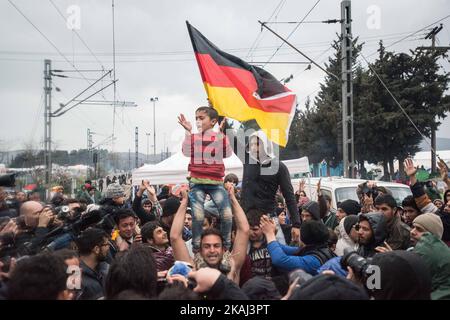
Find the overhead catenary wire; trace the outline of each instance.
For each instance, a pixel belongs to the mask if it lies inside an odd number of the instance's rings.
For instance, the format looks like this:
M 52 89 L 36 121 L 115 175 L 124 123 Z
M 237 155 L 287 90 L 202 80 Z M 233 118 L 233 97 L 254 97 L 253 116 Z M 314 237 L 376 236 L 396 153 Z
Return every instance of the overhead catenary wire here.
M 313 6 L 307 13 L 303 18 L 296 26 L 286 38 L 286 40 L 290 40 L 289 39 L 295 32 L 300 26 L 302 23 L 316 7 L 319 3 L 322 0 L 317 0 L 315 4 Z M 282 42 L 272 55 L 268 60 L 269 61 L 276 55 L 285 42 Z M 263 69 L 265 66 L 264 64 Z M 263 24 L 262 24 L 263 26 L 265 25 Z
M 248 54 L 244 57 L 247 59 L 254 50 L 254 48 L 256 48 L 263 37 L 263 29 L 261 29 L 258 35 L 247 53 Z M 277 6 L 272 13 L 268 20 L 269 21 L 271 20 L 274 15 L 278 15 L 284 5 L 286 1 L 287 0 L 281 0 Z M 259 39 L 259 43 L 258 41 Z

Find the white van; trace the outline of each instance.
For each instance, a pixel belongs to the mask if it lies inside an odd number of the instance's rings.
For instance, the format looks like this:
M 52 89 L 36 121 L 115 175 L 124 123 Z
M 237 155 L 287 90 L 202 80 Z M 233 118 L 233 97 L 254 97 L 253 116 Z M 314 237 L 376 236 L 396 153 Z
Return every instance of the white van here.
M 337 209 L 337 203 L 344 201 L 348 199 L 352 199 L 359 202 L 359 201 L 356 191 L 358 186 L 368 180 L 357 179 L 353 179 L 338 177 L 322 177 L 321 186 L 322 194 L 327 195 L 332 199 L 332 208 Z M 376 181 L 371 181 L 377 184 L 375 185 L 385 187 L 392 192 L 392 194 L 399 206 L 405 197 L 413 194 L 408 186 L 403 184 L 390 182 Z M 309 199 L 317 201 L 317 184 L 320 178 L 305 178 L 306 183 L 305 186 L 305 191 Z M 301 179 L 292 179 L 291 181 L 295 192 L 299 187 L 299 183 Z

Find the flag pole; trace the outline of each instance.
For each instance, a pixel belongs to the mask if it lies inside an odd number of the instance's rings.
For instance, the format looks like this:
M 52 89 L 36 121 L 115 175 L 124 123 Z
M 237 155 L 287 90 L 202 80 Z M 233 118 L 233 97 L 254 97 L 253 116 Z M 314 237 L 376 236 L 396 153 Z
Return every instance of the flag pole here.
M 326 70 L 302 52 L 289 42 L 283 38 L 273 30 L 269 27 L 265 23 L 258 20 L 262 27 L 266 28 L 268 30 L 276 36 L 293 49 L 307 59 L 313 64 L 326 73 L 331 76 L 340 81 L 340 78 L 334 74 Z

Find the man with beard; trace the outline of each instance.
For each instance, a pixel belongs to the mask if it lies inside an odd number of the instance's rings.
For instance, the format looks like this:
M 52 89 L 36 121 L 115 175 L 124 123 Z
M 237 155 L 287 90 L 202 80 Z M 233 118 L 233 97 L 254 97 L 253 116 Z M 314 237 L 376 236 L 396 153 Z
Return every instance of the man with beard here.
M 380 212 L 370 212 L 372 213 L 361 214 L 359 217 L 359 221 L 356 227 L 358 232 L 359 240 L 359 247 L 357 251 L 358 254 L 366 258 L 371 257 L 379 251 L 374 249 L 384 244 L 386 237 L 386 225 L 385 216 Z
M 108 255 L 110 248 L 109 240 L 107 235 L 103 230 L 95 228 L 89 228 L 81 233 L 79 237 L 75 240 L 80 256 L 80 267 L 82 272 L 81 285 L 82 292 L 79 299 L 86 300 L 95 300 L 104 296 L 104 280 L 108 271 L 109 265 L 105 261 Z
M 232 280 L 234 283 L 239 284 L 241 268 L 245 262 L 249 236 L 249 225 L 244 212 L 235 196 L 234 189 L 231 185 L 228 189 L 232 211 L 236 226 L 236 235 L 233 243 L 231 252 L 226 250 L 224 246 L 224 241 L 219 230 L 211 228 L 203 231 L 201 235 L 200 246 L 200 251 L 196 256 L 196 264 L 191 257 L 182 236 L 188 200 L 186 191 L 182 191 L 182 200 L 174 219 L 170 233 L 170 241 L 173 249 L 175 260 L 180 261 L 184 261 L 192 265 L 197 269 L 208 267 L 218 269 L 227 275 L 228 279 Z

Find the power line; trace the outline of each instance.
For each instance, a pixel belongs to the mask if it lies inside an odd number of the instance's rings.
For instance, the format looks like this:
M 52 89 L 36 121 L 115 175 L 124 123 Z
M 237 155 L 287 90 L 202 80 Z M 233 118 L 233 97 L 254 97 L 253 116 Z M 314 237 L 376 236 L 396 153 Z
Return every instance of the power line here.
M 68 60 L 68 59 L 59 49 L 40 29 L 20 10 L 12 1 L 13 0 L 8 0 L 8 1 L 24 18 L 40 33 L 55 50 L 63 57 L 66 62 L 70 65 L 84 78 L 84 75 L 79 71 L 75 65 Z M 89 84 L 91 83 L 87 80 Z
M 304 17 L 291 32 L 285 39 L 287 41 L 298 28 L 302 23 L 309 15 L 311 13 L 321 0 L 317 0 L 317 1 Z M 280 45 L 272 55 L 269 59 L 268 61 L 272 61 L 271 60 L 277 53 L 283 45 L 286 42 L 282 42 Z M 263 69 L 265 66 L 264 64 Z
M 442 21 L 450 17 L 450 15 L 448 15 L 444 17 L 422 28 L 417 30 L 414 32 L 404 37 L 399 40 L 392 43 L 385 47 L 385 49 L 386 49 L 393 46 L 394 45 L 401 42 L 410 37 L 421 31 L 426 29 L 436 24 L 437 23 Z M 379 51 L 376 51 L 366 56 L 369 57 L 377 53 Z
M 396 98 L 389 89 L 385 83 L 378 74 L 375 70 L 370 64 L 366 58 L 361 51 L 360 55 L 364 60 L 369 68 L 375 75 L 386 90 L 404 114 L 415 129 L 422 137 L 426 143 L 430 146 L 431 150 L 436 154 L 436 152 L 428 141 L 424 134 L 422 133 L 408 114 L 401 105 Z
M 261 41 L 263 37 L 263 31 L 265 31 L 261 28 L 260 32 L 250 48 L 245 58 L 248 58 L 253 50 L 258 46 Z M 272 13 L 268 20 L 269 22 L 278 10 L 277 16 L 286 2 L 286 0 L 281 0 L 277 6 Z M 259 43 L 258 41 L 259 38 Z
M 105 68 L 102 63 L 93 52 L 87 44 L 82 38 L 79 34 L 75 29 L 72 29 L 72 31 L 79 39 L 88 50 L 90 53 L 97 61 L 101 66 L 104 70 Z M 60 10 L 55 4 L 53 1 L 54 0 L 48 0 L 57 11 L 63 20 L 66 22 L 66 18 Z

